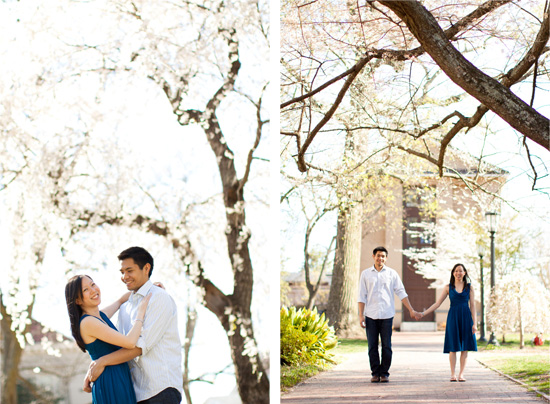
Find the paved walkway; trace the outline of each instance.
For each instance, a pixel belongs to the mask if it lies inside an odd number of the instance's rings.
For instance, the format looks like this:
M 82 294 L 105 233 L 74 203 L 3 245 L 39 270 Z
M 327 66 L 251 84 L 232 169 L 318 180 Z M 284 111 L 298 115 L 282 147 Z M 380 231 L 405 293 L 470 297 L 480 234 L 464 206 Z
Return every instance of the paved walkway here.
M 444 333 L 394 332 L 392 338 L 393 356 L 389 383 L 370 383 L 370 370 L 367 351 L 357 354 L 350 354 L 348 359 L 330 371 L 324 372 L 300 384 L 281 396 L 281 403 L 290 404 L 352 404 L 370 403 L 383 404 L 449 403 L 464 404 L 468 403 L 483 404 L 493 403 L 497 404 L 540 404 L 548 402 L 513 382 L 484 367 L 475 360 L 477 353 L 470 351 L 464 376 L 468 381 L 463 383 L 451 383 L 448 355 L 442 353 Z M 459 366 L 457 354 L 457 375 Z

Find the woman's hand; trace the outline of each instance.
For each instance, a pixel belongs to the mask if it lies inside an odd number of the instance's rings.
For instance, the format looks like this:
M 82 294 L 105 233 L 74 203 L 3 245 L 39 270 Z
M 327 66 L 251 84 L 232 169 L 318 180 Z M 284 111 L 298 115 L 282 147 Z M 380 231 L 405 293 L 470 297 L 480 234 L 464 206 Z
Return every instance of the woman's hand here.
M 138 306 L 137 319 L 143 321 L 148 304 L 152 295 L 151 293 L 148 293 L 141 301 Z
M 472 326 L 472 332 L 474 335 L 477 331 L 477 328 L 475 324 Z
M 160 282 L 155 282 L 154 285 L 159 287 L 165 290 L 165 289 L 164 285 Z
M 121 306 L 124 302 L 125 303 L 128 301 L 129 297 L 131 294 L 131 292 L 125 292 L 127 293 L 123 294 L 119 300 Z

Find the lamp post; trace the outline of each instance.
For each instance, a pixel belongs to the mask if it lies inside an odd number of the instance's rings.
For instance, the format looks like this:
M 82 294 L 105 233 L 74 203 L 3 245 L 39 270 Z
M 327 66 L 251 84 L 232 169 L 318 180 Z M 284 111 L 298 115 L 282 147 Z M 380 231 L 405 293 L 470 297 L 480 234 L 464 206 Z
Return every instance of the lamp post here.
M 481 310 L 480 331 L 480 335 L 479 342 L 487 342 L 485 335 L 486 330 L 485 327 L 485 317 L 484 294 L 484 286 L 483 263 L 483 257 L 485 254 L 485 246 L 478 240 L 477 247 L 478 255 L 480 259 L 480 277 L 481 299 Z
M 495 299 L 494 298 L 495 276 L 495 253 L 494 238 L 496 230 L 498 223 L 499 214 L 496 212 L 486 212 L 485 215 L 488 226 L 491 239 L 491 300 Z M 491 330 L 490 340 L 489 338 L 488 344 L 493 344 L 498 346 L 499 344 L 495 337 L 493 330 Z

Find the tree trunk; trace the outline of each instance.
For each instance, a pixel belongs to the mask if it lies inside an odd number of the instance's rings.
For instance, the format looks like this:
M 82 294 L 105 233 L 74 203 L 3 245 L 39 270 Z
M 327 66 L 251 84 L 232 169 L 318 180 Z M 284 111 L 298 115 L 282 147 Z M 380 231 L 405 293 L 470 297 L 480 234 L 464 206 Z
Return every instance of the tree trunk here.
M 356 203 L 355 205 L 339 212 L 337 228 L 337 245 L 327 311 L 327 316 L 331 325 L 335 327 L 336 334 L 341 337 L 352 336 L 362 332 L 358 324 L 357 309 L 357 301 L 360 259 L 362 233 L 361 229 L 362 217 L 362 203 Z
M 524 349 L 524 336 L 523 315 L 521 302 L 521 298 L 518 296 L 517 300 L 518 302 L 519 325 L 520 339 L 520 349 Z
M 230 65 L 225 75 L 225 80 L 208 102 L 204 111 L 194 110 L 182 110 L 181 105 L 182 99 L 180 95 L 184 88 L 172 89 L 167 81 L 160 83 L 181 125 L 187 125 L 193 121 L 200 124 L 204 131 L 209 144 L 216 158 L 223 189 L 223 195 L 227 224 L 225 232 L 228 252 L 233 272 L 234 287 L 232 295 L 226 296 L 207 279 L 199 279 L 205 292 L 207 307 L 217 315 L 228 336 L 240 396 L 243 403 L 269 404 L 269 381 L 261 363 L 253 330 L 250 305 L 252 300 L 253 278 L 253 269 L 248 245 L 251 234 L 246 224 L 244 189 L 252 161 L 252 154 L 260 140 L 263 122 L 260 118 L 261 101 L 257 106 L 257 121 L 256 141 L 248 156 L 248 161 L 243 178 L 239 179 L 237 175 L 233 151 L 229 148 L 217 116 L 217 109 L 225 98 L 234 87 L 241 65 L 239 58 L 239 45 L 235 29 L 220 29 L 220 34 L 227 42 Z M 206 298 L 210 292 L 210 299 Z
M 192 404 L 191 394 L 190 394 L 189 363 L 189 354 L 192 342 L 194 336 L 196 321 L 196 312 L 194 308 L 188 305 L 187 309 L 187 313 L 186 332 L 184 344 L 184 355 L 183 378 L 183 388 L 184 394 L 187 404 Z
M 7 312 L 2 300 L 2 294 L 0 293 L 1 332 L 1 354 L 2 358 L 1 362 L 0 387 L 0 403 L 5 404 L 17 404 L 17 387 L 18 371 L 22 350 L 16 337 L 15 331 L 11 330 L 12 321 L 10 316 Z

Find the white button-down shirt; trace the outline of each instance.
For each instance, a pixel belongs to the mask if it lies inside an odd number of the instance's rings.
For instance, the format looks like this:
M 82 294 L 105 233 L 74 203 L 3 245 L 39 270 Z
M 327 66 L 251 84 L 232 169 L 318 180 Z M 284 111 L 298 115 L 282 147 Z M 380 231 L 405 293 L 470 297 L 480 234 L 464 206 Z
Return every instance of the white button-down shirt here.
M 360 281 L 359 296 L 358 301 L 364 303 L 365 307 L 363 315 L 372 319 L 387 319 L 395 316 L 395 311 L 394 292 L 401 300 L 408 296 L 401 280 L 396 271 L 386 266 L 384 266 L 379 272 L 373 266 L 365 270 L 361 273 Z
M 148 281 L 137 291 L 131 294 L 129 300 L 120 307 L 118 319 L 118 330 L 127 335 L 136 319 L 138 303 L 151 291 L 152 295 L 147 308 L 141 334 L 135 346 L 142 348 L 142 355 L 129 362 L 132 377 L 137 401 L 149 399 L 169 387 L 174 387 L 183 394 L 182 387 L 183 383 L 181 346 L 178 330 L 176 304 L 167 292 Z

